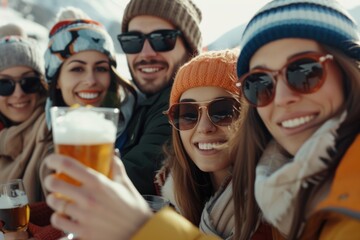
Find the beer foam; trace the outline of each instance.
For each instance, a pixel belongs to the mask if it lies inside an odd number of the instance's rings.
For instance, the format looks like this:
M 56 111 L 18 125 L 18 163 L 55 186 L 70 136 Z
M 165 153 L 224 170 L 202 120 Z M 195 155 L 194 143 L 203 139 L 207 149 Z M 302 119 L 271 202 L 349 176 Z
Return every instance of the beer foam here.
M 53 136 L 55 144 L 73 144 L 71 145 L 90 144 L 113 143 L 115 142 L 117 128 L 112 121 L 104 118 L 104 114 L 99 112 L 89 111 L 80 108 L 74 110 L 67 113 L 63 116 L 54 119 L 56 126 L 53 127 Z
M 28 199 L 24 191 L 19 190 L 15 190 L 17 197 L 12 197 L 5 195 L 0 195 L 0 209 L 8 209 L 16 207 L 21 206 L 28 204 Z

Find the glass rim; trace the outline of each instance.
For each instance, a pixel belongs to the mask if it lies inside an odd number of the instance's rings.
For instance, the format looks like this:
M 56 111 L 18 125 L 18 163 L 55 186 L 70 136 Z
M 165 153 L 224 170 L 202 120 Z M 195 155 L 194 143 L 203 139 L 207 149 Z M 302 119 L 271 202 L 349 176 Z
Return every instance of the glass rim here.
M 6 182 L 1 182 L 0 185 L 1 186 L 9 185 L 17 183 L 19 183 L 23 184 L 23 179 L 9 179 L 11 180 L 7 180 Z
M 102 112 L 110 112 L 119 113 L 120 111 L 120 109 L 118 108 L 102 107 L 98 107 L 88 106 L 90 107 L 84 106 L 75 107 L 67 106 L 52 106 L 51 109 L 67 110 L 72 109 L 74 110 L 79 109 L 87 109 Z

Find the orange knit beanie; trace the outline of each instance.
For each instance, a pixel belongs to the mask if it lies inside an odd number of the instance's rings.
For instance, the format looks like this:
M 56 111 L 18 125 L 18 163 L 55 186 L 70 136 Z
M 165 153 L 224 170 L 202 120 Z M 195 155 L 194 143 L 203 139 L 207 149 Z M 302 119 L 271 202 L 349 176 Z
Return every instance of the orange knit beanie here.
M 197 87 L 211 86 L 223 88 L 232 93 L 239 94 L 239 90 L 235 85 L 237 80 L 236 69 L 236 64 L 239 53 L 239 49 L 230 49 L 232 50 L 211 51 L 205 52 L 194 58 L 182 66 L 177 73 L 172 88 L 170 98 L 170 106 L 178 102 L 181 96 L 186 90 Z

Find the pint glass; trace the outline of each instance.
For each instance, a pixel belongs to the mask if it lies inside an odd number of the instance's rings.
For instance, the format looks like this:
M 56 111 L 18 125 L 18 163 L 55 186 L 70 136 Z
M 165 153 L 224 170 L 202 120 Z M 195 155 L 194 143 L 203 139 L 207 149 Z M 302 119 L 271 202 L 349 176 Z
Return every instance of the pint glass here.
M 119 112 L 118 108 L 84 107 L 73 108 L 69 107 L 52 107 L 51 112 L 53 139 L 55 146 L 55 152 L 72 157 L 87 166 L 109 177 L 111 163 L 114 153 L 114 144 L 116 136 L 116 132 Z M 66 181 L 76 185 L 80 184 L 71 177 L 61 173 L 59 173 L 59 177 Z
M 5 183 L 0 183 L 0 230 L 6 233 L 7 232 L 26 231 L 29 221 L 30 213 L 30 209 L 28 203 L 28 199 L 21 179 L 15 179 Z

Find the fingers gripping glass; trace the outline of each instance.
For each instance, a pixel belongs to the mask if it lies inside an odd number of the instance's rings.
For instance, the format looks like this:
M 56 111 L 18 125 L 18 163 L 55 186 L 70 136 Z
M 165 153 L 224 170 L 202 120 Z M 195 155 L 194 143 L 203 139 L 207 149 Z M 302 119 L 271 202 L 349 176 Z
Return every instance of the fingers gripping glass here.
M 153 50 L 157 52 L 165 52 L 174 49 L 176 42 L 177 37 L 181 35 L 181 30 L 169 30 L 160 30 L 154 31 L 148 34 L 144 34 L 140 32 L 136 32 L 136 31 L 119 34 L 117 37 L 123 50 L 127 54 L 135 54 L 140 52 L 143 48 L 144 43 L 147 38 Z
M 308 53 L 291 58 L 280 70 L 274 71 L 266 69 L 255 69 L 242 76 L 236 86 L 241 86 L 242 91 L 245 98 L 249 103 L 257 107 L 262 107 L 268 105 L 274 99 L 277 80 L 274 78 L 280 73 L 290 89 L 298 93 L 307 94 L 318 91 L 326 79 L 325 62 L 328 60 L 333 60 L 333 56 L 329 54 L 325 55 L 318 53 Z
M 23 92 L 27 94 L 34 93 L 40 90 L 41 88 L 41 78 L 36 76 L 32 77 L 25 77 L 18 80 L 16 80 L 5 78 L 0 78 L 0 95 L 3 96 L 8 96 L 12 95 L 15 90 L 16 84 L 19 83 Z
M 185 130 L 190 130 L 196 126 L 201 116 L 201 108 L 205 108 L 207 113 L 208 117 L 213 124 L 217 126 L 229 126 L 239 115 L 239 102 L 233 98 L 223 98 L 204 102 L 183 102 L 172 105 L 168 110 L 164 112 L 168 117 L 170 124 L 176 129 L 180 131 Z

